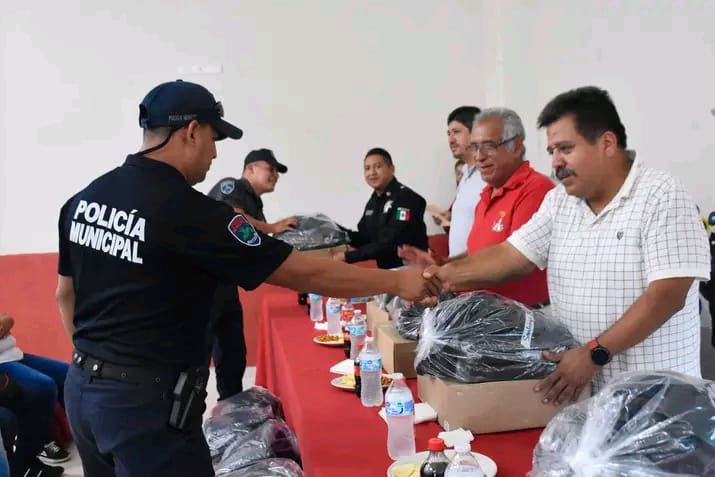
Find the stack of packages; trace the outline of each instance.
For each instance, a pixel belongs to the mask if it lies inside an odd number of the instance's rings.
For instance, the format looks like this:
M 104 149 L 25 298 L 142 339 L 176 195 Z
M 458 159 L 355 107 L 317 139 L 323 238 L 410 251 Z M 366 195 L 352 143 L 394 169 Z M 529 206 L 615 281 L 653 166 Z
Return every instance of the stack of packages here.
M 275 234 L 274 237 L 287 243 L 300 251 L 306 251 L 322 249 L 345 245 L 349 243 L 349 238 L 347 232 L 325 215 L 321 214 L 316 214 L 308 216 L 300 215 L 295 217 L 297 220 L 297 225 L 295 229 Z
M 534 452 L 532 477 L 628 477 L 715 476 L 715 383 L 672 372 L 630 372 L 619 376 L 611 381 L 597 394 L 589 399 L 563 409 L 546 427 Z
M 488 292 L 472 292 L 441 302 L 423 315 L 415 365 L 418 375 L 428 375 L 460 383 L 480 383 L 496 381 L 539 379 L 547 376 L 556 368 L 556 364 L 545 360 L 542 355 L 544 351 L 559 353 L 577 345 L 574 339 L 565 327 L 536 310 L 531 310 L 519 303 Z
M 232 477 L 303 477 L 296 436 L 284 421 L 281 403 L 278 398 L 263 388 L 255 387 L 219 402 L 214 408 L 204 424 L 204 431 L 209 447 L 217 476 Z

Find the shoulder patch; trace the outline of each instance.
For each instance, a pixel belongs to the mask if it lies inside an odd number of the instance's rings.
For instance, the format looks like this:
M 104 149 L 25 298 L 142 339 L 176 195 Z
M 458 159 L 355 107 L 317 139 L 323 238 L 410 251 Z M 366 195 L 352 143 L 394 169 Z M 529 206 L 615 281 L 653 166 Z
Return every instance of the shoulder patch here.
M 241 243 L 248 246 L 259 246 L 261 243 L 261 238 L 255 229 L 242 214 L 238 214 L 228 223 L 228 231 Z
M 220 183 L 220 189 L 223 194 L 228 195 L 232 193 L 235 189 L 235 181 L 232 179 L 228 179 L 223 181 Z

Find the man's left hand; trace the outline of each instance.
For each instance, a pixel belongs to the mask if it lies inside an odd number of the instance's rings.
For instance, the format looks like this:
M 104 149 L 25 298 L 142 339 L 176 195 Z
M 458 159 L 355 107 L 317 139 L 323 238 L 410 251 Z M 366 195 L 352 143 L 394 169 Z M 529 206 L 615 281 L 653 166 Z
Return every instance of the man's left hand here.
M 560 363 L 555 371 L 538 383 L 534 390 L 536 392 L 546 391 L 543 402 L 546 404 L 552 402 L 556 406 L 567 401 L 576 402 L 584 387 L 588 385 L 592 378 L 601 368 L 591 360 L 590 351 L 585 347 L 580 347 L 556 354 L 544 351 L 544 359 Z

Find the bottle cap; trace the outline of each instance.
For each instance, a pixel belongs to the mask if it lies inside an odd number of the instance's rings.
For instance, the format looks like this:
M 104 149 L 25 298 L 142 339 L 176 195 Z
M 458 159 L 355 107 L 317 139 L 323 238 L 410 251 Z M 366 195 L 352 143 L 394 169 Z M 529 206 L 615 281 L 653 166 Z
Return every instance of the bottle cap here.
M 430 438 L 428 441 L 428 450 L 431 451 L 443 451 L 446 447 L 443 440 L 439 438 Z

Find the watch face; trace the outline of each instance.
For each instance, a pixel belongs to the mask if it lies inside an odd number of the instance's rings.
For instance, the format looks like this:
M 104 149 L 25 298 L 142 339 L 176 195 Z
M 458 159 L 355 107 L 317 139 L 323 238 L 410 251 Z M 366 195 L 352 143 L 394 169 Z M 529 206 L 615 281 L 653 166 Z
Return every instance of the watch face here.
M 607 364 L 610 358 L 609 353 L 605 348 L 599 346 L 595 348 L 591 351 L 591 358 L 594 363 L 600 366 Z

